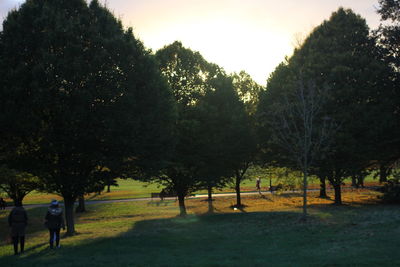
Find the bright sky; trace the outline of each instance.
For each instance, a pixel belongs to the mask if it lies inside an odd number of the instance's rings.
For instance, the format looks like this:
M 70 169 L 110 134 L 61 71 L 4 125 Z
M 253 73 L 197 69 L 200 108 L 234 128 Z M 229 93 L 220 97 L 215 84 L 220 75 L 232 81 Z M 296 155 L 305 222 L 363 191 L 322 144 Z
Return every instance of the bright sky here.
M 376 28 L 379 24 L 379 15 L 375 14 L 378 6 L 378 0 L 99 0 L 103 3 L 106 2 L 108 7 L 117 17 L 121 18 L 124 26 L 133 28 L 136 36 L 143 41 L 146 47 L 150 48 L 154 51 L 176 40 L 182 41 L 183 45 L 199 52 L 209 61 L 219 65 L 229 72 L 244 70 L 250 74 L 257 82 L 264 85 L 269 75 L 279 63 L 283 61 L 286 55 L 290 55 L 298 37 L 304 36 L 325 19 L 329 18 L 331 13 L 337 10 L 340 6 L 352 9 L 366 19 L 371 29 Z M 0 0 L 0 20 L 3 20 L 10 9 L 17 6 L 25 0 Z

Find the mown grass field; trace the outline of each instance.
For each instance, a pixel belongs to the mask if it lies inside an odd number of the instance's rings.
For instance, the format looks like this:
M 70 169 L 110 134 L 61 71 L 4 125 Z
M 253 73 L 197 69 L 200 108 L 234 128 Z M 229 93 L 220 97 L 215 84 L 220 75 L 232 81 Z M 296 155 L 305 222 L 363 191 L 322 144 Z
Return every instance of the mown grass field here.
M 76 227 L 78 235 L 62 239 L 62 248 L 58 250 L 49 250 L 47 243 L 47 232 L 43 225 L 43 217 L 47 208 L 38 208 L 28 209 L 29 221 L 26 253 L 20 256 L 13 256 L 11 245 L 6 244 L 8 231 L 6 223 L 7 212 L 0 211 L 0 266 L 400 266 L 400 256 L 398 250 L 400 243 L 400 218 L 399 207 L 379 204 L 377 200 L 378 193 L 366 190 L 344 191 L 343 198 L 345 204 L 341 206 L 332 206 L 332 200 L 316 198 L 316 193 L 309 194 L 310 218 L 306 223 L 300 221 L 302 198 L 297 194 L 267 195 L 263 197 L 256 195 L 243 197 L 243 201 L 246 206 L 243 210 L 234 210 L 230 207 L 236 202 L 232 197 L 217 198 L 213 203 L 214 214 L 208 213 L 209 207 L 208 203 L 201 199 L 187 199 L 188 216 L 184 218 L 176 217 L 179 212 L 176 201 L 146 201 L 123 203 L 95 204 L 88 206 L 88 212 L 78 216 Z
M 92 194 L 86 197 L 87 200 L 114 200 L 119 199 L 142 198 L 149 198 L 152 192 L 160 192 L 162 187 L 162 186 L 153 183 L 151 184 L 133 180 L 131 179 L 123 180 L 125 179 L 118 179 L 118 186 L 111 186 L 111 192 L 107 194 L 105 190 L 100 194 Z M 62 198 L 57 195 L 38 192 L 31 192 L 25 197 L 23 201 L 25 205 L 34 204 L 49 204 L 52 199 L 56 199 L 62 202 Z M 255 176 L 245 180 L 241 183 L 241 188 L 242 192 L 255 191 L 256 177 L 260 174 L 256 173 Z M 215 190 L 215 193 L 219 193 L 234 192 L 234 185 L 229 185 L 220 190 Z M 269 179 L 262 176 L 261 188 L 266 191 L 269 184 Z M 309 188 L 320 188 L 317 179 L 310 179 Z M 376 185 L 377 181 L 373 179 L 371 174 L 365 181 L 366 185 Z M 2 196 L 0 191 L 0 196 L 4 197 L 9 205 L 13 205 L 11 199 L 8 199 L 4 193 Z M 273 178 L 271 183 L 275 185 L 281 182 L 279 179 Z M 198 191 L 193 193 L 197 194 L 207 194 L 206 190 Z M 346 184 L 350 185 L 352 181 L 346 181 Z M 300 179 L 298 183 L 301 183 Z

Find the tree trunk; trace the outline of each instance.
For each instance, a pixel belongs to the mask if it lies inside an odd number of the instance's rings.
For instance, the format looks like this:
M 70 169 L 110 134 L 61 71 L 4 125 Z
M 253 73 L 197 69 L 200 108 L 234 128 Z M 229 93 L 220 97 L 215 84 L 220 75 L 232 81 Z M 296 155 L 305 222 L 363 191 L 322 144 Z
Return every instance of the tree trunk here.
M 210 185 L 209 184 L 207 189 L 208 191 L 208 201 L 212 201 L 212 186 Z
M 86 211 L 85 206 L 85 201 L 84 196 L 82 196 L 78 198 L 78 207 L 77 205 L 76 211 L 77 213 L 81 212 L 85 212 Z
M 352 175 L 351 180 L 352 178 L 352 185 L 350 186 L 357 188 L 358 188 L 358 185 L 356 175 Z
M 318 197 L 323 198 L 327 198 L 326 187 L 326 177 L 322 177 L 321 179 L 320 177 L 320 196 Z
M 14 204 L 14 206 L 17 206 L 22 205 L 23 201 L 24 198 L 26 194 L 17 193 L 15 194 L 8 194 L 9 197 L 13 200 Z
M 240 176 L 239 178 L 237 174 L 236 176 L 236 180 L 235 187 L 237 202 L 236 206 L 239 207 L 243 206 L 242 205 L 241 202 L 240 185 L 240 180 L 241 182 Z
M 336 205 L 340 205 L 342 204 L 341 195 L 341 182 L 333 184 L 335 194 L 335 198 L 334 202 Z
M 380 179 L 379 178 L 380 183 L 387 182 L 387 177 L 390 171 L 390 168 L 388 168 L 383 164 L 381 164 L 379 169 Z
M 184 216 L 183 217 L 187 215 L 185 204 L 185 195 L 183 194 L 178 194 L 178 198 L 180 211 L 180 216 Z
M 359 187 L 364 188 L 364 184 L 365 176 L 361 175 L 360 174 L 357 178 L 357 183 Z
M 303 185 L 303 219 L 306 219 L 307 217 L 307 186 L 307 166 L 304 170 Z
M 65 216 L 67 229 L 66 235 L 70 236 L 75 234 L 74 217 L 74 207 L 75 199 L 71 198 L 68 198 L 64 197 L 65 212 Z
M 107 185 L 107 193 L 110 193 L 111 192 L 110 187 L 110 185 Z

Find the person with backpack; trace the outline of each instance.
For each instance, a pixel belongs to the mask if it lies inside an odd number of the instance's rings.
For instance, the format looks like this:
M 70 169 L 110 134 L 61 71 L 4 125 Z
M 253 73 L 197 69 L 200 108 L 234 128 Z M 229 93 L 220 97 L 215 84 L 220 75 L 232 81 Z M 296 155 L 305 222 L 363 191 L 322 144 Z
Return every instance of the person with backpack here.
M 56 248 L 60 248 L 60 230 L 62 227 L 64 231 L 65 230 L 65 226 L 64 222 L 63 213 L 62 209 L 59 206 L 59 204 L 57 200 L 52 200 L 50 207 L 49 207 L 45 217 L 45 226 L 48 228 L 50 237 L 49 241 L 50 247 L 52 250 L 54 246 L 54 240 L 56 244 Z
M 8 217 L 8 221 L 9 225 L 11 228 L 11 235 L 13 243 L 14 251 L 14 255 L 18 255 L 18 244 L 20 244 L 20 253 L 24 253 L 25 237 L 25 229 L 27 225 L 28 219 L 27 213 L 23 207 L 21 202 L 17 202 L 16 205 L 11 211 Z

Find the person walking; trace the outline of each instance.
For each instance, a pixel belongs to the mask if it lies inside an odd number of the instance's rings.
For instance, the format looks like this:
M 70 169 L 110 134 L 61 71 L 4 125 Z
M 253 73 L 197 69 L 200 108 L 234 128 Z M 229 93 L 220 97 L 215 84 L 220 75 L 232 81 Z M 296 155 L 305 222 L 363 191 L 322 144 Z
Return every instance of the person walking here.
M 0 210 L 5 210 L 6 206 L 6 203 L 2 197 L 0 199 Z
M 14 250 L 14 255 L 18 255 L 18 244 L 20 244 L 20 253 L 24 253 L 25 237 L 25 229 L 27 225 L 28 219 L 27 213 L 23 207 L 21 202 L 17 202 L 16 205 L 11 211 L 8 217 L 8 221 L 9 225 L 11 228 L 11 234 Z
M 256 188 L 260 193 L 261 191 L 261 184 L 260 186 L 261 182 L 260 178 L 257 178 L 256 181 Z
M 54 240 L 55 242 L 56 248 L 60 248 L 60 231 L 62 227 L 65 231 L 65 227 L 62 209 L 59 206 L 59 204 L 57 200 L 52 200 L 45 217 L 45 224 L 49 231 L 49 240 L 50 248 L 53 249 L 54 245 Z

